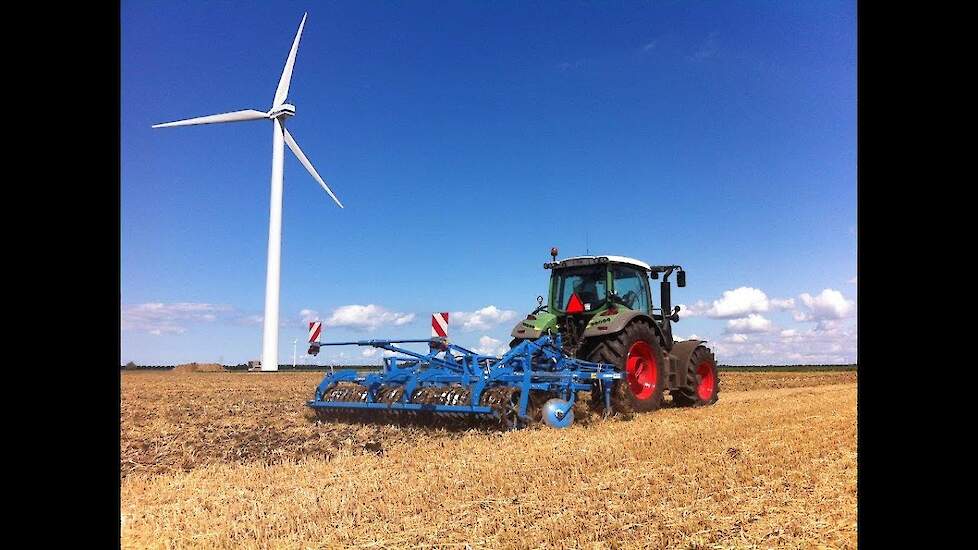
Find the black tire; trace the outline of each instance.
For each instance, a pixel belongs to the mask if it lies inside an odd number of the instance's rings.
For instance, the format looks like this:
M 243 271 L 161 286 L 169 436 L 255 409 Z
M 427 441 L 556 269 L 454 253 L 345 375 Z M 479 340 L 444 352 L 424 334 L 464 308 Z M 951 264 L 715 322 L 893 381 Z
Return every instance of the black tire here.
M 614 364 L 625 374 L 625 378 L 614 382 L 611 395 L 611 401 L 613 412 L 626 416 L 636 412 L 649 412 L 658 409 L 661 405 L 666 383 L 666 365 L 658 336 L 647 321 L 636 319 L 630 323 L 621 331 L 598 341 L 588 355 L 588 361 Z M 646 372 L 643 367 L 647 365 L 647 361 L 640 361 L 637 366 L 639 374 L 633 378 L 628 372 L 628 362 L 630 350 L 637 357 L 644 355 L 653 360 L 655 366 L 653 380 L 641 380 L 641 373 Z M 603 396 L 595 391 L 591 401 L 600 411 L 604 404 Z M 643 383 L 653 383 L 650 393 L 647 385 L 637 393 L 633 389 Z
M 704 346 L 700 345 L 692 353 L 687 364 L 686 386 L 671 392 L 675 406 L 705 406 L 713 404 L 718 400 L 719 386 L 719 379 L 716 361 L 713 352 Z M 704 380 L 702 373 L 712 377 L 713 384 L 711 388 L 708 380 Z M 706 381 L 705 396 L 700 394 L 700 386 Z

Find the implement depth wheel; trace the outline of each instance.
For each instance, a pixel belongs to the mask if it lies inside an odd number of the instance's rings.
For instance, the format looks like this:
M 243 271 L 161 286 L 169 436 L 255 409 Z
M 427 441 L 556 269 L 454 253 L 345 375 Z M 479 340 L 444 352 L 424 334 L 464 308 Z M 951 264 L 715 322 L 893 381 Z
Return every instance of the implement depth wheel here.
M 705 406 L 713 404 L 718 400 L 719 380 L 716 362 L 713 353 L 706 347 L 701 345 L 697 347 L 691 355 L 687 365 L 686 386 L 678 390 L 672 392 L 673 402 L 679 406 Z
M 666 366 L 657 336 L 647 321 L 635 320 L 626 326 L 625 329 L 598 342 L 588 356 L 588 361 L 615 364 L 625 374 L 625 378 L 614 383 L 611 397 L 613 412 L 628 416 L 634 412 L 648 412 L 658 409 L 661 405 L 666 379 Z M 603 406 L 603 396 L 593 394 L 592 399 L 594 403 Z

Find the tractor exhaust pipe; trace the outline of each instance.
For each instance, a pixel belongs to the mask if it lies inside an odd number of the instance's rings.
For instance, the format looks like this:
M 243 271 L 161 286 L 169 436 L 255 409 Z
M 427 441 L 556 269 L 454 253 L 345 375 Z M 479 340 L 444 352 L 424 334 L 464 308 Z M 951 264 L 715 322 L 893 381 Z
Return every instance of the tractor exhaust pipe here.
M 671 283 L 665 277 L 664 280 L 660 282 L 660 306 L 664 320 L 669 315 L 672 309 L 671 300 Z

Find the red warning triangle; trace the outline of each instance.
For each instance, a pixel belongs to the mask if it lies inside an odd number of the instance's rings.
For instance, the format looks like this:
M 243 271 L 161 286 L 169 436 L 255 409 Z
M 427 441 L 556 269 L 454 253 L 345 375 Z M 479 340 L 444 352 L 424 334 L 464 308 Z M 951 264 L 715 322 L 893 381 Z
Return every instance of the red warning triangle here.
M 566 311 L 568 313 L 579 313 L 584 311 L 583 305 L 576 293 L 573 293 L 568 303 Z

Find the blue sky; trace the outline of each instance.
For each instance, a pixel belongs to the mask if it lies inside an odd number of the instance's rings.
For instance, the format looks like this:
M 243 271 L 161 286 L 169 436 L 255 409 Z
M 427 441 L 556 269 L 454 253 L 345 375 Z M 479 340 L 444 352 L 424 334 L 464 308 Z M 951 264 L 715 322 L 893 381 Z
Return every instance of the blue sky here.
M 271 124 L 265 121 L 152 130 L 155 123 L 241 109 L 268 110 L 301 15 L 308 11 L 289 96 L 298 111 L 287 127 L 347 208 L 339 210 L 291 154 L 286 151 L 282 259 L 280 361 L 292 361 L 292 338 L 305 339 L 305 318 L 325 320 L 325 339 L 428 336 L 431 311 L 453 311 L 451 334 L 456 342 L 489 351 L 505 346 L 512 325 L 546 290 L 548 249 L 557 245 L 564 257 L 585 252 L 628 255 L 654 263 L 682 263 L 688 271 L 688 287 L 673 290 L 673 301 L 687 306 L 675 333 L 709 339 L 723 364 L 855 362 L 856 340 L 856 27 L 854 2 L 395 3 L 387 2 L 125 2 L 121 12 L 121 176 L 122 360 L 153 364 L 205 361 L 241 362 L 259 357 L 268 225 Z M 333 348 L 312 362 L 379 362 L 356 348 Z

